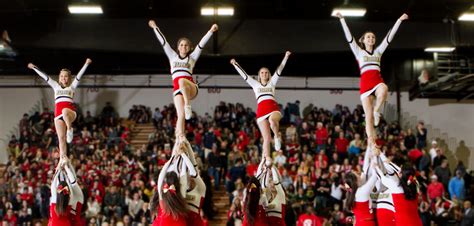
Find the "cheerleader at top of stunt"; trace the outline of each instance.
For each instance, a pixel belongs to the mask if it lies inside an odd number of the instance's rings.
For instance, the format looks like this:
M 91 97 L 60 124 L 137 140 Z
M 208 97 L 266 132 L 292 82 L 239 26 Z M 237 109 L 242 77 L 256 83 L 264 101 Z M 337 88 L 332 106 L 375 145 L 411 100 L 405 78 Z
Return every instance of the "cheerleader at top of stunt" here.
M 336 15 L 340 20 L 348 43 L 357 60 L 361 74 L 360 85 L 360 94 L 365 114 L 367 135 L 369 139 L 369 145 L 375 145 L 375 132 L 374 125 L 378 126 L 381 116 L 380 110 L 387 97 L 388 88 L 384 82 L 380 73 L 381 57 L 388 45 L 392 40 L 402 21 L 408 19 L 408 15 L 404 14 L 399 18 L 392 29 L 388 33 L 379 46 L 375 47 L 376 38 L 374 33 L 369 31 L 364 33 L 357 44 L 351 33 L 342 15 L 338 12 Z M 375 95 L 376 101 L 374 105 L 371 95 Z
M 154 21 L 150 20 L 148 24 L 153 29 L 169 60 L 173 82 L 173 100 L 177 111 L 178 117 L 176 125 L 176 133 L 180 141 L 180 142 L 185 140 L 185 119 L 190 119 L 192 116 L 192 111 L 190 101 L 197 97 L 198 91 L 198 86 L 193 79 L 192 75 L 194 66 L 200 55 L 205 45 L 211 37 L 213 33 L 218 30 L 218 26 L 215 23 L 198 44 L 194 51 L 191 46 L 191 41 L 187 38 L 179 38 L 177 45 L 177 52 L 174 51 Z
M 62 156 L 66 155 L 67 147 L 66 142 L 71 144 L 73 137 L 73 131 L 72 124 L 75 120 L 77 115 L 75 111 L 75 107 L 73 103 L 74 94 L 80 80 L 88 66 L 92 61 L 88 58 L 84 65 L 75 78 L 72 78 L 71 71 L 68 69 L 61 69 L 59 76 L 58 83 L 38 68 L 38 67 L 31 63 L 28 64 L 28 68 L 32 69 L 52 87 L 54 91 L 55 105 L 55 117 L 54 119 L 56 131 L 58 136 L 60 153 Z
M 272 130 L 274 134 L 275 151 L 281 151 L 281 138 L 279 135 L 279 122 L 282 116 L 278 105 L 275 99 L 275 93 L 276 85 L 281 74 L 291 53 L 292 52 L 287 51 L 283 60 L 273 75 L 271 76 L 269 69 L 265 67 L 261 68 L 258 73 L 258 81 L 249 76 L 239 64 L 233 58 L 230 62 L 242 77 L 252 88 L 255 94 L 257 101 L 257 122 L 263 138 L 263 157 L 267 159 L 267 166 L 271 164 L 271 153 L 270 149 L 271 135 Z

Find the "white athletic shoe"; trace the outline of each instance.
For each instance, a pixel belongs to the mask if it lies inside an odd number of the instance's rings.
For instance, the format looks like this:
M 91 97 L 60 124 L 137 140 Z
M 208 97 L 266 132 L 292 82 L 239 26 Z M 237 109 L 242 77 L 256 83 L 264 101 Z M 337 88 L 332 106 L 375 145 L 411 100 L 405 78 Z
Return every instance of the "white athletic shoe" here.
M 382 115 L 381 113 L 374 111 L 374 126 L 378 126 L 380 122 L 380 119 Z
M 280 151 L 281 149 L 281 142 L 279 138 L 277 138 L 279 137 L 275 135 L 274 140 L 275 149 L 276 151 Z
M 184 107 L 185 115 L 185 119 L 187 120 L 191 119 L 192 115 L 192 112 L 191 105 L 187 105 Z
M 71 129 L 67 130 L 66 135 L 66 139 L 67 143 L 71 143 L 73 139 L 73 128 L 69 128 Z

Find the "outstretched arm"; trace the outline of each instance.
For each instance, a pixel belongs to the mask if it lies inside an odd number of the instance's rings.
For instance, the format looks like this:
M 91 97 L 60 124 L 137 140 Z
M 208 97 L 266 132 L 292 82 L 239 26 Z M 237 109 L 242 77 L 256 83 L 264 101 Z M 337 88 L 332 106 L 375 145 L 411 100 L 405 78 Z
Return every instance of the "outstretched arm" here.
M 217 31 L 218 29 L 218 28 L 217 24 L 213 24 L 211 28 L 200 41 L 192 53 L 190 54 L 191 58 L 195 59 L 196 60 L 198 59 L 202 51 L 202 50 L 211 37 L 213 33 Z
M 157 38 L 163 47 L 164 51 L 168 58 L 171 58 L 176 55 L 176 53 L 171 47 L 167 41 L 165 37 L 160 30 L 156 24 L 154 20 L 150 20 L 148 24 L 154 31 L 155 34 Z
M 291 54 L 291 52 L 290 51 L 286 51 L 285 56 L 282 61 L 273 75 L 271 79 L 271 81 L 275 86 L 285 66 L 288 59 Z
M 42 78 L 54 89 L 59 88 L 60 86 L 58 83 L 51 78 L 45 73 L 42 71 L 35 65 L 31 63 L 29 63 L 28 66 L 28 68 L 32 69 Z
M 393 39 L 402 21 L 408 19 L 408 15 L 407 14 L 403 14 L 396 22 L 392 29 L 390 29 L 388 33 L 383 40 L 377 49 L 377 51 L 381 54 L 385 51 L 388 46 Z
M 92 60 L 88 58 L 87 58 L 85 63 L 79 72 L 76 76 L 73 82 L 72 83 L 71 87 L 74 89 L 78 87 L 77 86 L 81 78 L 85 72 L 88 66 L 88 65 L 92 63 Z
M 252 88 L 259 84 L 258 83 L 258 82 L 247 74 L 243 68 L 237 63 L 235 59 L 231 59 L 230 63 L 234 66 L 237 71 L 241 76 Z
M 348 42 L 353 53 L 357 56 L 360 50 L 360 48 L 352 35 L 347 25 L 343 16 L 338 12 L 336 15 L 340 20 L 345 36 L 347 42 Z

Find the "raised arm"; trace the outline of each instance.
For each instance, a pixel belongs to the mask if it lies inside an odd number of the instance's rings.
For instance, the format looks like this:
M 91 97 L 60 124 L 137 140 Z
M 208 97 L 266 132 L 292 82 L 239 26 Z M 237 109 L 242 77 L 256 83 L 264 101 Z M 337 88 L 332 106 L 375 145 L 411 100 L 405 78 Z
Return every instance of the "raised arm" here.
M 369 198 L 369 196 L 373 189 L 377 180 L 377 175 L 376 177 L 375 173 L 372 173 L 368 180 L 367 180 L 365 184 L 358 188 L 357 192 L 356 193 L 356 201 L 360 201 L 359 202 L 363 201 L 367 201 Z
M 262 160 L 258 166 L 257 171 L 255 175 L 255 176 L 259 181 L 260 179 L 264 173 L 264 170 L 265 158 L 262 158 Z
M 394 26 L 390 29 L 388 33 L 382 41 L 380 45 L 377 47 L 377 51 L 381 54 L 385 51 L 388 46 L 393 39 L 402 21 L 408 19 L 408 15 L 407 14 L 403 14 L 396 22 Z
M 395 164 L 388 159 L 385 155 L 386 154 L 381 153 L 380 156 L 380 157 L 387 172 L 390 176 L 394 175 L 395 173 L 399 173 L 401 169 L 400 168 L 400 167 Z
M 204 36 L 200 41 L 194 50 L 190 55 L 192 59 L 197 60 L 199 57 L 202 51 L 202 50 L 213 34 L 215 32 L 219 29 L 218 28 L 217 24 L 213 24 L 211 28 Z
M 355 55 L 357 56 L 360 50 L 361 50 L 351 33 L 347 25 L 343 16 L 338 12 L 336 15 L 336 17 L 338 17 L 342 26 L 345 36 L 347 42 L 348 42 L 351 49 L 354 54 Z
M 176 53 L 171 47 L 167 41 L 165 37 L 160 30 L 156 24 L 154 20 L 150 20 L 148 24 L 153 30 L 157 38 L 163 47 L 164 51 L 168 58 L 171 58 L 175 56 L 176 54 Z
M 51 183 L 51 189 L 50 187 L 51 192 L 51 196 L 50 201 L 52 203 L 56 203 L 57 199 L 57 187 L 59 183 L 59 176 L 60 170 L 58 169 L 56 170 Z
M 92 63 L 91 59 L 87 58 L 85 63 L 81 69 L 76 76 L 73 82 L 72 83 L 71 87 L 74 89 L 77 88 L 77 84 L 78 85 L 81 78 L 85 72 L 88 66 L 88 65 Z
M 275 166 L 272 166 L 271 169 L 272 176 L 272 180 L 274 184 L 275 185 L 281 184 L 280 183 L 280 178 L 281 178 L 280 174 Z
M 235 68 L 237 71 L 241 76 L 252 88 L 258 85 L 258 81 L 257 81 L 248 75 L 241 66 L 237 63 L 235 59 L 232 59 L 230 62 Z
M 174 158 L 176 156 L 172 156 L 170 160 L 167 162 L 165 164 L 161 170 L 158 177 L 157 184 L 157 188 L 160 201 L 162 198 L 162 188 L 164 179 L 168 170 L 169 166 Z
M 77 182 L 77 177 L 73 168 L 70 162 L 69 162 L 65 164 L 64 169 L 67 178 L 66 182 L 67 182 L 72 191 L 71 193 L 74 197 L 74 199 L 75 201 L 79 201 L 80 203 L 84 203 L 84 197 L 81 189 L 78 183 Z M 71 204 L 75 207 L 76 202 Z
M 183 166 L 185 166 L 184 171 L 185 174 L 187 172 L 186 169 L 189 170 L 189 174 L 191 177 L 195 177 L 197 176 L 197 172 L 193 165 L 191 161 L 185 153 L 182 153 L 181 156 L 184 162 Z M 182 171 L 181 173 L 183 173 Z
M 31 63 L 29 63 L 28 66 L 28 68 L 32 69 L 42 78 L 53 88 L 55 89 L 60 87 L 60 85 L 37 67 L 37 66 Z
M 281 63 L 278 67 L 274 74 L 273 75 L 271 79 L 271 81 L 275 86 L 285 66 L 288 59 L 291 54 L 291 52 L 290 51 L 286 51 L 285 55 Z

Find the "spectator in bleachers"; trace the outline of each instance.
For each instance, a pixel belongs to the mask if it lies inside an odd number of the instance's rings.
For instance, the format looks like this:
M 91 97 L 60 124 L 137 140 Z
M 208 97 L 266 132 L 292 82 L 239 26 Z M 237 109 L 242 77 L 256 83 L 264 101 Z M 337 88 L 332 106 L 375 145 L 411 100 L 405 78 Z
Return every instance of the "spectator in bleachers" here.
M 455 199 L 461 202 L 464 200 L 465 200 L 465 188 L 463 176 L 461 170 L 457 170 L 455 176 L 451 178 L 448 185 L 448 189 L 451 199 Z
M 438 179 L 443 185 L 445 190 L 448 190 L 448 184 L 451 177 L 451 173 L 449 168 L 448 165 L 448 160 L 446 159 L 444 159 L 439 167 L 438 165 L 434 170 L 434 172 L 438 178 Z

